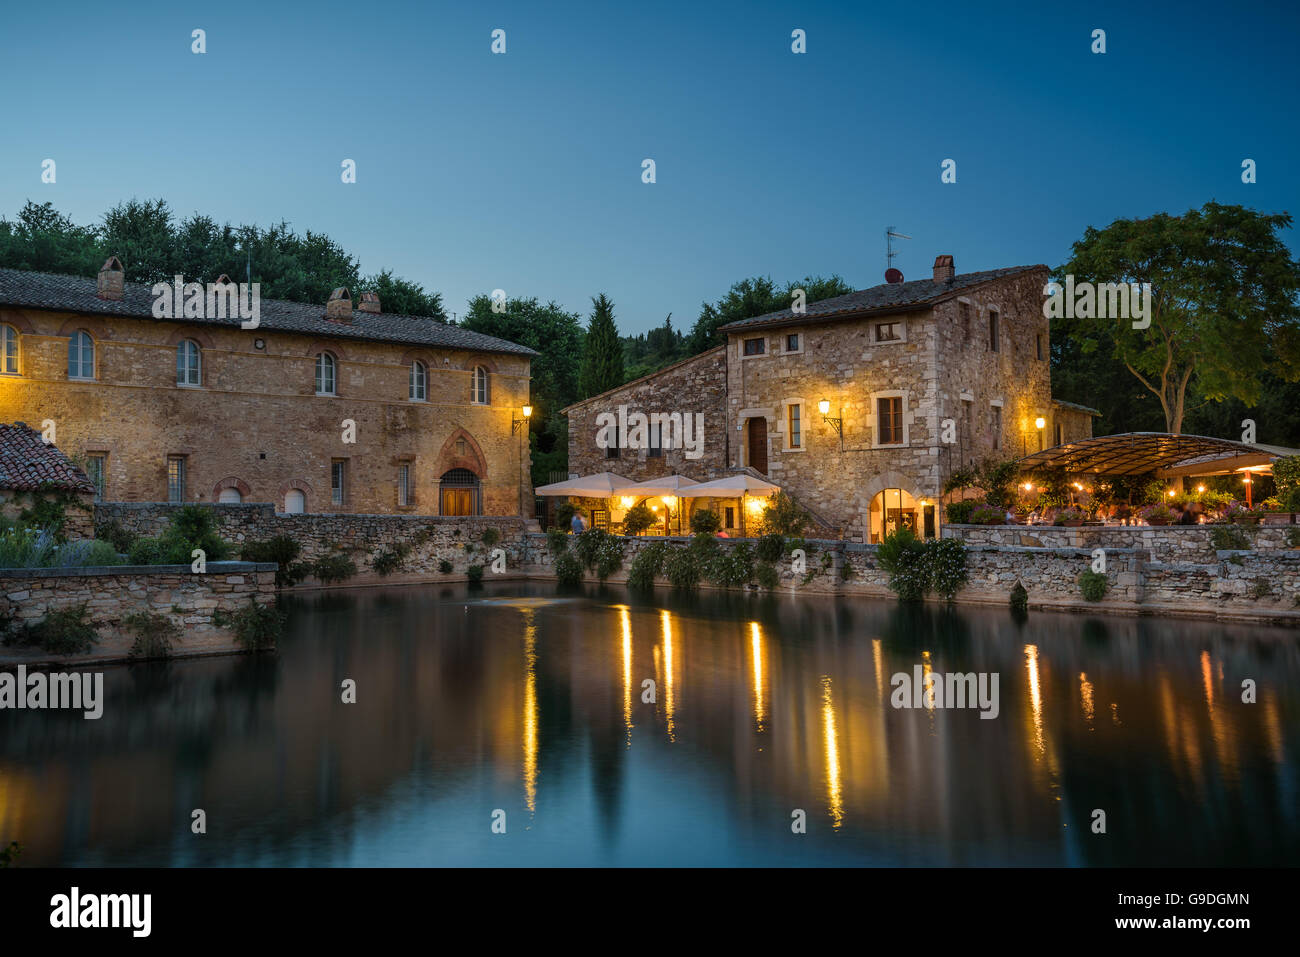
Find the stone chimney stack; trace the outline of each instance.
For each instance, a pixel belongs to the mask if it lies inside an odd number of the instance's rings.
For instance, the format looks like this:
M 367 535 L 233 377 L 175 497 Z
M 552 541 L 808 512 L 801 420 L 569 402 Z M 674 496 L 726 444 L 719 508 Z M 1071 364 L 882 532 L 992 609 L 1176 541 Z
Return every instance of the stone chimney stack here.
M 378 293 L 373 291 L 362 292 L 361 301 L 358 307 L 360 311 L 377 314 L 381 313 L 381 305 Z
M 955 273 L 954 259 L 952 255 L 943 254 L 936 257 L 933 268 L 933 281 L 937 283 L 949 283 L 953 281 Z
M 351 322 L 353 306 L 349 291 L 346 287 L 339 287 L 332 291 L 326 305 L 326 318 L 333 321 L 344 322 Z
M 104 300 L 119 301 L 124 300 L 124 270 L 117 256 L 110 256 L 98 273 L 97 286 L 97 297 Z

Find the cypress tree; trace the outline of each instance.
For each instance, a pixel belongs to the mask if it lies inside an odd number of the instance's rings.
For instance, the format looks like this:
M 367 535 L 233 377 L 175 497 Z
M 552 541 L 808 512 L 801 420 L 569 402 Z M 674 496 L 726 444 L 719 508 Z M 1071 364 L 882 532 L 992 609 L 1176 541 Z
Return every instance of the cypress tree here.
M 586 337 L 583 359 L 579 382 L 579 391 L 584 399 L 624 384 L 623 346 L 614 321 L 613 304 L 603 293 L 592 299 L 593 309 Z

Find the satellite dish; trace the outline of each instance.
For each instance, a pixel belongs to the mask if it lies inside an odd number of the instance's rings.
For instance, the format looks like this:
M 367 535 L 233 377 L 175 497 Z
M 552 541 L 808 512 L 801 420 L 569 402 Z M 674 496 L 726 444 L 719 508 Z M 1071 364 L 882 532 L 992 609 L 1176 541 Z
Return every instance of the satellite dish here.
M 896 268 L 890 267 L 885 273 L 885 279 L 887 284 L 900 284 L 904 281 L 904 277 L 901 271 Z

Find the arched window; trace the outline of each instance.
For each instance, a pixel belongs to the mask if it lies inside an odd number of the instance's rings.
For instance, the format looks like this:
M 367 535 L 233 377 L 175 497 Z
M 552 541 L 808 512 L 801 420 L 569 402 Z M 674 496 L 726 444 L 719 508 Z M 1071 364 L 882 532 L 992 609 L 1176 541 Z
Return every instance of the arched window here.
M 409 399 L 416 401 L 425 401 L 427 393 L 427 371 L 425 365 L 417 360 L 411 363 L 409 374 Z
M 1 339 L 0 346 L 2 353 L 0 372 L 9 375 L 17 375 L 19 371 L 19 335 L 16 329 L 9 325 L 4 325 L 0 330 Z
M 473 373 L 471 401 L 476 404 L 490 404 L 490 390 L 489 375 L 487 369 L 482 366 L 475 366 Z
M 201 352 L 198 343 L 192 340 L 187 339 L 181 341 L 177 347 L 177 385 L 184 386 L 199 386 L 201 382 Z
M 225 504 L 237 504 L 242 502 L 242 496 L 240 490 L 234 487 L 227 487 L 220 490 L 218 498 L 218 503 Z
M 333 355 L 323 351 L 317 356 L 315 366 L 315 390 L 317 395 L 336 395 L 336 361 Z
M 68 377 L 76 379 L 93 379 L 95 375 L 94 340 L 86 331 L 77 331 L 72 334 L 69 340 L 68 355 Z
M 481 486 L 479 478 L 470 470 L 462 468 L 454 468 L 441 475 L 439 492 L 440 504 L 440 514 L 446 516 L 482 515 Z
M 305 493 L 298 489 L 291 489 L 286 493 L 284 512 L 292 514 L 299 514 L 305 512 Z

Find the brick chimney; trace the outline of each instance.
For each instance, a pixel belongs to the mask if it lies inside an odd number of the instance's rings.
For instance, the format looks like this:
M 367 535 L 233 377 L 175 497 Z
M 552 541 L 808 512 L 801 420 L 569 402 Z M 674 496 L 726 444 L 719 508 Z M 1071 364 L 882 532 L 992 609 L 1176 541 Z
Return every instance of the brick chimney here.
M 119 301 L 124 300 L 124 270 L 117 256 L 110 256 L 99 271 L 97 281 L 97 297 L 104 300 Z
M 952 255 L 947 254 L 943 254 L 936 257 L 933 268 L 933 281 L 937 283 L 949 283 L 953 281 L 955 273 L 954 259 Z
M 381 313 L 381 308 L 380 299 L 378 293 L 373 291 L 362 292 L 361 301 L 358 307 L 360 311 L 377 314 Z
M 348 322 L 352 319 L 353 306 L 349 291 L 346 287 L 340 287 L 333 290 L 326 305 L 325 317 L 330 320 L 342 322 Z

